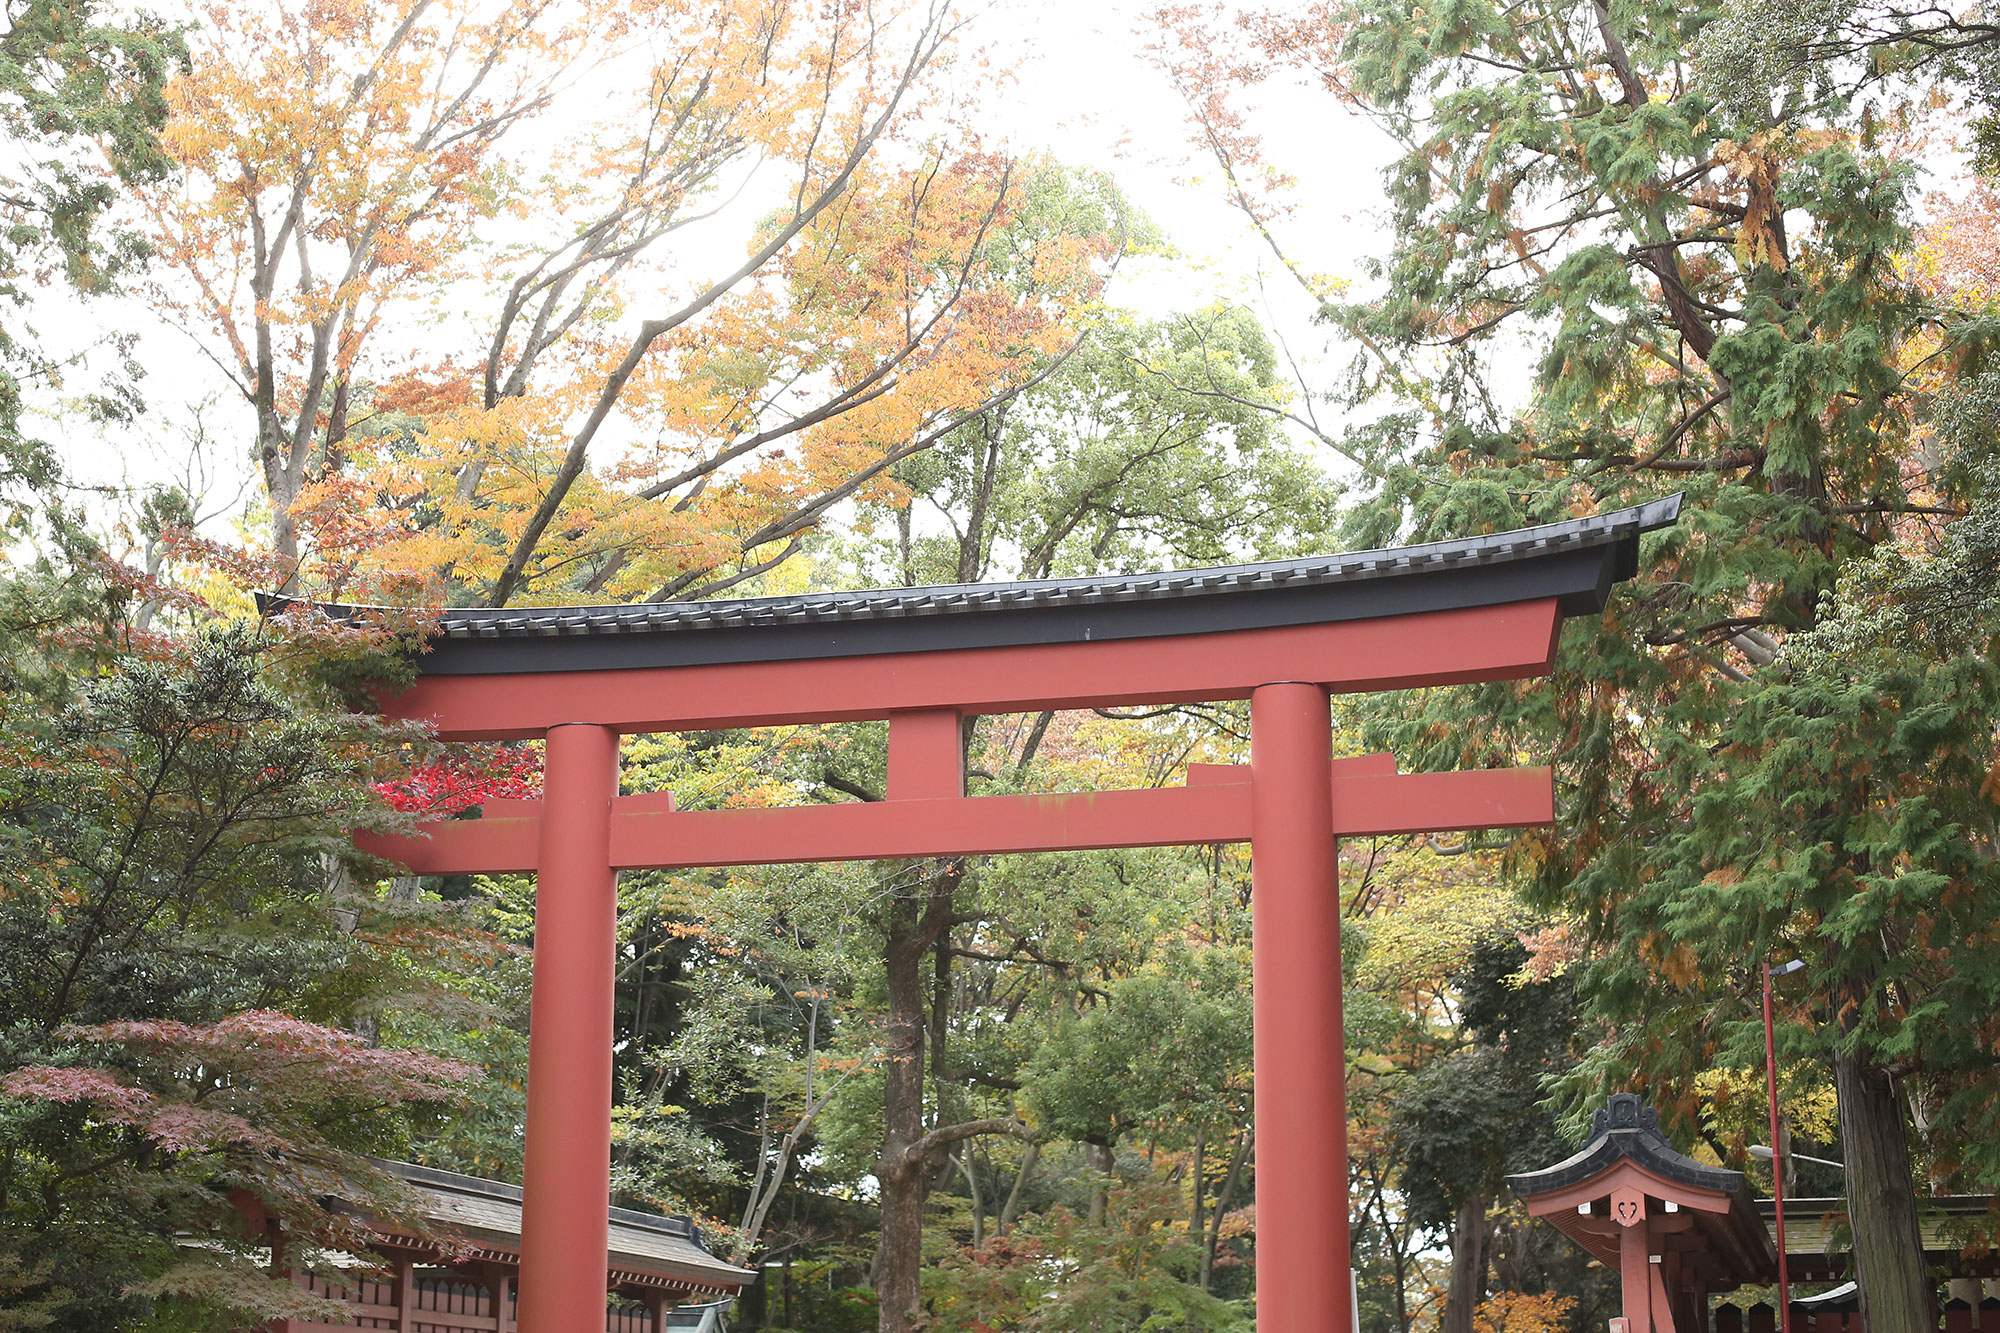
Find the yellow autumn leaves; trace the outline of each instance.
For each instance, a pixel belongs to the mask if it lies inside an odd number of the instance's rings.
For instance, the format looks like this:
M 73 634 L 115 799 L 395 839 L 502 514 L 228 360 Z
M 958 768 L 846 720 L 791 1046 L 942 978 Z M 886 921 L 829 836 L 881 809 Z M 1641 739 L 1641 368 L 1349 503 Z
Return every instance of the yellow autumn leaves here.
M 1022 211 L 1062 173 L 985 150 L 936 89 L 955 57 L 958 19 L 945 7 L 803 9 L 784 0 L 507 5 L 488 0 L 327 3 L 281 10 L 210 0 L 193 40 L 194 67 L 174 84 L 166 142 L 182 171 L 142 198 L 159 257 L 148 296 L 227 375 L 248 411 L 276 549 L 299 593 L 348 600 L 556 603 L 692 596 L 738 585 L 782 561 L 841 504 L 891 491 L 897 464 L 1043 371 L 1074 342 L 1118 241 L 1101 225 Z

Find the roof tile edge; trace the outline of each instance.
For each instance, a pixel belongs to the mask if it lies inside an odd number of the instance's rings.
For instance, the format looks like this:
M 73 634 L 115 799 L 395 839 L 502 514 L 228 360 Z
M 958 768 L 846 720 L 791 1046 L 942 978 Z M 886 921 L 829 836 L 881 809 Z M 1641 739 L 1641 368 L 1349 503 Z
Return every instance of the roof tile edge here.
M 1680 516 L 1685 493 L 1679 492 L 1634 506 L 1546 525 L 1399 548 L 1299 557 L 1294 559 L 1122 575 L 845 591 L 687 602 L 488 608 L 448 608 L 437 612 L 440 638 L 451 639 L 566 636 L 751 628 L 918 617 L 972 615 L 991 611 L 1201 598 L 1279 586 L 1303 588 L 1482 568 L 1542 556 L 1554 550 L 1596 548 L 1673 525 Z M 268 618 L 308 604 L 337 619 L 356 619 L 374 614 L 408 613 L 411 608 L 309 603 L 279 594 L 258 593 L 259 612 Z

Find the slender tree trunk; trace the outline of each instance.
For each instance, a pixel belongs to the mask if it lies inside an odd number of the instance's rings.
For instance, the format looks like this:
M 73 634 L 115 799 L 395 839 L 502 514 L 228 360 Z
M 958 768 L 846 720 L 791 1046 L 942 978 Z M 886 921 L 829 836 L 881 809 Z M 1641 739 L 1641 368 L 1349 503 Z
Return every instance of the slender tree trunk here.
M 1206 1127 L 1202 1126 L 1198 1128 L 1192 1155 L 1192 1201 L 1188 1234 L 1198 1242 L 1202 1235 L 1205 1203 L 1205 1167 Z
M 971 1220 L 971 1246 L 976 1250 L 984 1245 L 984 1218 L 983 1199 L 972 1160 L 972 1152 L 969 1146 L 954 1156 L 957 1168 L 965 1180 L 969 1191 Z
M 1475 1312 L 1485 1286 L 1488 1193 L 1482 1188 L 1468 1193 L 1460 1207 L 1453 1226 L 1452 1253 L 1445 1307 L 1439 1333 L 1473 1333 Z
M 1214 1265 L 1221 1227 L 1233 1201 L 1252 1143 L 1252 1132 L 1247 1127 L 1238 1136 L 1209 1223 L 1201 1254 L 1198 1283 L 1205 1292 L 1211 1288 Z
M 906 1152 L 923 1136 L 924 1014 L 921 951 L 910 947 L 909 932 L 896 931 L 886 952 L 889 1008 L 884 1095 L 885 1139 L 877 1174 L 881 1193 L 881 1217 L 872 1283 L 878 1299 L 880 1333 L 905 1333 L 918 1315 L 921 1223 L 926 1175 L 922 1163 L 909 1160 Z
M 292 508 L 298 501 L 302 487 L 300 480 L 294 473 L 279 423 L 274 419 L 264 430 L 260 431 L 267 499 L 271 507 L 273 549 L 284 561 L 283 583 L 278 591 L 291 592 L 296 588 L 296 572 L 300 552 L 298 531 Z
M 996 1234 L 1004 1236 L 1014 1223 L 1021 1205 L 1025 1185 L 1035 1169 L 1041 1148 L 1041 1143 L 1037 1140 L 1029 1142 L 1021 1160 L 1015 1180 L 996 1223 Z
M 1906 1094 L 1910 1121 L 1920 1142 L 1925 1141 L 1931 1132 L 1932 1122 L 1930 1100 L 1924 1087 L 1915 1080 L 1903 1082 L 1902 1091 Z M 1963 1300 L 1976 1310 L 1983 1296 L 1981 1279 L 1976 1278 L 1952 1278 L 1946 1284 L 1946 1300 Z M 1933 1157 L 1928 1185 L 1933 1196 L 1949 1193 L 1949 1180 L 1937 1159 Z M 1786 1184 L 1787 1198 L 1793 1196 L 1793 1185 L 1788 1172 Z M 1789 1130 L 1785 1130 L 1789 1149 Z
M 1872 1333 L 1928 1333 L 1936 1328 L 1935 1291 L 1926 1272 L 1902 1107 L 1892 1076 L 1852 1052 L 1835 1051 L 1834 1063 L 1849 1213 L 1853 1236 L 1855 1276 L 1859 1284 L 1862 1324 Z
M 1087 1224 L 1093 1228 L 1101 1227 L 1105 1224 L 1108 1200 L 1108 1177 L 1115 1165 L 1115 1148 L 1107 1144 L 1085 1144 L 1085 1150 L 1087 1159 L 1097 1175 L 1092 1185 Z

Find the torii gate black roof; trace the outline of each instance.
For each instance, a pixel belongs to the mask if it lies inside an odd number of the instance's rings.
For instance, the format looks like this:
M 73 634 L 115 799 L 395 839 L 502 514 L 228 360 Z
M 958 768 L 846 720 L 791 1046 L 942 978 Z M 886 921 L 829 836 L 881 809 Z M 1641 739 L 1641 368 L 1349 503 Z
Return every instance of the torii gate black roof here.
M 1636 573 L 1638 536 L 1676 522 L 1683 497 L 1678 493 L 1641 505 L 1549 525 L 1399 548 L 1155 573 L 660 603 L 528 608 L 456 608 L 440 611 L 429 651 L 417 663 L 424 675 L 478 675 L 739 663 L 1168 636 L 1292 626 L 1553 599 L 1567 616 L 1602 611 L 1612 586 Z M 324 605 L 326 613 L 346 618 L 372 608 Z M 266 598 L 267 614 L 293 606 L 288 599 Z

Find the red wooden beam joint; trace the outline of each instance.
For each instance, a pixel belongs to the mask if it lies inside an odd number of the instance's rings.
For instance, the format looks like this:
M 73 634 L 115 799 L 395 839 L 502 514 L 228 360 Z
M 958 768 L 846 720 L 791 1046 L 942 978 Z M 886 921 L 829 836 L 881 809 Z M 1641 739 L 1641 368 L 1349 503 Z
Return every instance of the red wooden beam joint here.
M 956 708 L 891 712 L 887 760 L 886 795 L 890 801 L 924 798 L 964 797 L 964 751 L 962 718 Z

